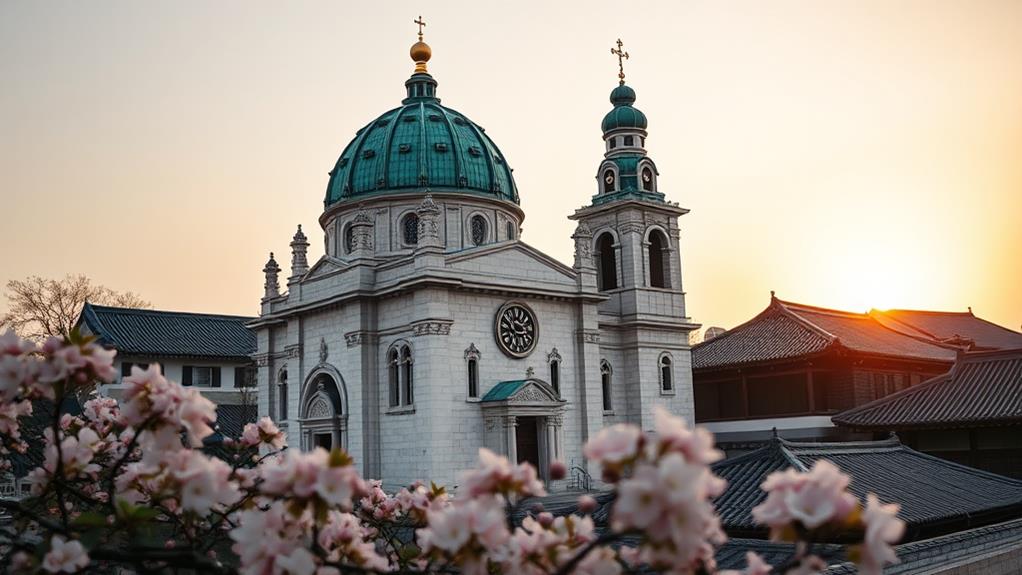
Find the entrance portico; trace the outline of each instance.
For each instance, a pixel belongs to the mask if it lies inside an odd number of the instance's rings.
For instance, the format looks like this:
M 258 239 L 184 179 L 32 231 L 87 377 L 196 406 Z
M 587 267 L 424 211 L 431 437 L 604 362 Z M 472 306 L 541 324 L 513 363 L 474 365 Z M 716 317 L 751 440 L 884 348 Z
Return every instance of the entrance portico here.
M 563 416 L 565 400 L 560 399 L 548 384 L 537 378 L 499 382 L 482 398 L 481 403 L 485 420 L 485 446 L 496 453 L 506 456 L 513 464 L 527 461 L 536 467 L 541 478 L 548 481 L 550 462 L 563 458 Z

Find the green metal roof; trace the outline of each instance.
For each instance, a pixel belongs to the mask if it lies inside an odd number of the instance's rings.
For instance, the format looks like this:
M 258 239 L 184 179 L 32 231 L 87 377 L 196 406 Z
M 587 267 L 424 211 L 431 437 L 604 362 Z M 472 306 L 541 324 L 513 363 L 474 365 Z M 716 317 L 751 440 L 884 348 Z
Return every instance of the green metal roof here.
M 621 84 L 611 92 L 610 100 L 614 105 L 613 109 L 607 113 L 602 122 L 602 129 L 604 133 L 620 128 L 629 128 L 646 129 L 648 122 L 643 112 L 633 106 L 636 96 L 635 91 L 627 85 Z
M 345 148 L 331 172 L 325 199 L 325 207 L 342 201 L 398 192 L 414 192 L 429 188 L 433 191 L 456 191 L 519 203 L 519 198 L 510 168 L 500 151 L 484 130 L 461 113 L 441 105 L 435 94 L 436 83 L 430 75 L 420 73 L 412 76 L 406 84 L 408 95 L 400 107 L 387 111 L 357 132 L 355 137 Z
M 516 392 L 528 382 L 528 380 L 513 380 L 509 381 L 503 381 L 498 383 L 492 388 L 485 395 L 481 400 L 482 402 L 499 401 L 507 400 Z

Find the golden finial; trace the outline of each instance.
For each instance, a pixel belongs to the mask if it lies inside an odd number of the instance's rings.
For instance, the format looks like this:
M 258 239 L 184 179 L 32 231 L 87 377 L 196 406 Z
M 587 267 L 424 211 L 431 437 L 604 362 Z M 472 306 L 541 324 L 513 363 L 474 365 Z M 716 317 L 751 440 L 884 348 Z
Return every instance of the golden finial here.
M 616 40 L 617 49 L 611 48 L 610 52 L 618 57 L 619 63 L 619 85 L 625 85 L 625 74 L 623 70 L 623 60 L 630 58 L 628 52 L 622 51 L 623 42 L 619 39 Z
M 416 64 L 414 73 L 428 73 L 426 64 L 431 57 L 431 48 L 423 40 L 423 27 L 427 25 L 420 15 L 413 23 L 418 24 L 418 41 L 410 48 L 410 55 L 412 59 Z

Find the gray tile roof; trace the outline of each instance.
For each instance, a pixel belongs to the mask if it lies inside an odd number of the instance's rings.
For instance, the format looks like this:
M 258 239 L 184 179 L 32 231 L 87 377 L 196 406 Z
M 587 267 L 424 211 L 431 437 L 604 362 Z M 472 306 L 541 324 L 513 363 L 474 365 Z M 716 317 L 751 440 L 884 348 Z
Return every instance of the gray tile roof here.
M 949 312 L 906 310 L 871 311 L 870 315 L 891 328 L 912 335 L 920 335 L 936 341 L 953 342 L 974 342 L 974 349 L 1011 349 L 1022 348 L 1022 333 L 1001 326 L 975 316 L 971 310 L 964 312 Z
M 853 478 L 849 489 L 864 501 L 866 492 L 876 493 L 883 502 L 895 502 L 901 505 L 900 517 L 908 524 L 906 541 L 1002 520 L 1022 514 L 1022 482 L 957 464 L 914 451 L 894 439 L 882 441 L 831 443 L 797 443 L 775 438 L 769 445 L 754 452 L 719 462 L 713 466 L 714 472 L 729 482 L 726 491 L 714 502 L 726 531 L 740 535 L 760 535 L 765 531 L 752 520 L 751 509 L 766 498 L 759 486 L 769 473 L 791 467 L 807 471 L 818 459 L 828 459 Z
M 955 350 L 928 340 L 923 336 L 912 336 L 887 327 L 868 314 L 848 312 L 804 305 L 772 298 L 769 307 L 747 322 L 732 329 L 719 336 L 694 346 L 692 352 L 693 370 L 738 366 L 811 356 L 838 349 L 845 349 L 868 355 L 950 363 L 954 361 Z
M 955 365 L 951 372 L 931 379 L 918 385 L 835 415 L 832 419 L 835 424 L 860 429 L 882 429 L 886 430 L 965 427 L 1013 424 L 1022 424 L 1022 349 L 1001 351 L 966 353 Z
M 99 338 L 101 344 L 115 348 L 120 354 L 157 357 L 219 358 L 235 360 L 245 360 L 256 351 L 255 334 L 245 326 L 252 317 L 176 312 L 129 308 L 107 307 L 86 303 L 79 319 L 79 325 L 83 324 Z

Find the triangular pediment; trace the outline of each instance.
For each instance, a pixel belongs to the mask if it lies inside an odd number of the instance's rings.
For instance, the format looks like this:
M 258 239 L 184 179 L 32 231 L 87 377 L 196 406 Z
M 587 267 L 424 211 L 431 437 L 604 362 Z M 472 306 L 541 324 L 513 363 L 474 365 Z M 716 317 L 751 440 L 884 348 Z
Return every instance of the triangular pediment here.
M 504 279 L 517 279 L 564 285 L 575 285 L 576 275 L 573 269 L 538 250 L 520 241 L 514 241 L 477 248 L 473 248 L 447 257 L 446 264 L 449 269 L 457 270 L 467 276 L 477 275 L 481 277 Z
M 559 405 L 563 402 L 549 384 L 538 379 L 532 378 L 530 379 L 505 381 L 497 383 L 481 400 L 484 404 L 490 403 L 502 405 L 511 404 L 542 405 Z
M 303 282 L 328 276 L 345 270 L 350 266 L 341 260 L 324 254 L 301 279 Z

